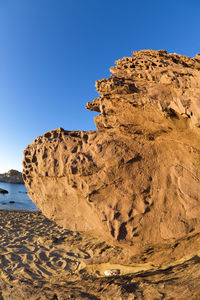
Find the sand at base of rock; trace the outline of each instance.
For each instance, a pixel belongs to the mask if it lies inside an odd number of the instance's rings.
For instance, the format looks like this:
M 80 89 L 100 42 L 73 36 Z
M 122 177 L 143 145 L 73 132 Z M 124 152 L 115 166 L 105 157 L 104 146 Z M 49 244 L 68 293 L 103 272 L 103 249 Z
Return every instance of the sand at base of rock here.
M 34 299 L 100 299 L 186 299 L 191 297 L 196 300 L 200 295 L 199 287 L 198 283 L 200 279 L 200 259 L 197 252 L 186 258 L 173 263 L 169 266 L 161 266 L 151 262 L 140 264 L 134 263 L 127 265 L 123 265 L 120 260 L 123 255 L 122 249 L 107 244 L 97 239 L 64 229 L 58 226 L 53 222 L 44 217 L 40 212 L 0 211 L 0 299 L 15 299 L 13 300 Z M 103 272 L 110 269 L 119 269 L 121 274 L 114 276 L 106 277 Z M 197 234 L 194 238 L 195 241 L 200 238 Z M 113 264 L 112 261 L 117 262 L 119 256 L 119 264 Z

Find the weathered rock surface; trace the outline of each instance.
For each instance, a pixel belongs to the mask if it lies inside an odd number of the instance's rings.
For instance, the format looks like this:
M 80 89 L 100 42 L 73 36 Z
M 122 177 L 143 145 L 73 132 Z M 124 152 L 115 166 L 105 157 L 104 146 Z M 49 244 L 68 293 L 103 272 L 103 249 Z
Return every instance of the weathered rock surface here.
M 0 182 L 12 183 L 17 184 L 24 184 L 23 178 L 22 177 L 22 173 L 16 170 L 10 169 L 12 170 L 10 170 L 6 173 L 0 174 Z
M 163 50 L 158 51 L 147 50 L 134 53 L 133 57 L 122 59 L 116 62 L 116 66 L 111 68 L 113 74 L 110 78 L 97 81 L 96 86 L 100 96 L 92 102 L 88 102 L 87 109 L 101 112 L 95 119 L 98 130 L 89 132 L 67 131 L 61 128 L 45 133 L 28 146 L 24 153 L 24 163 L 23 177 L 31 199 L 47 217 L 54 220 L 60 225 L 73 230 L 84 231 L 120 245 L 130 245 L 133 253 L 139 253 L 143 248 L 152 245 L 170 245 L 186 238 L 200 231 L 200 173 L 199 168 L 200 154 L 200 57 L 192 58 L 175 54 L 168 54 Z

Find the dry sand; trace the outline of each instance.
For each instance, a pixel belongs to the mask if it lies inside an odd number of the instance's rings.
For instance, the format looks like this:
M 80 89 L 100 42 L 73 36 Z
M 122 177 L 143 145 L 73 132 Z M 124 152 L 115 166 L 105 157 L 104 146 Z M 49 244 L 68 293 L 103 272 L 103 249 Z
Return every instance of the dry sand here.
M 58 226 L 53 222 L 48 220 L 39 212 L 5 211 L 0 211 L 0 299 L 7 299 L 20 300 L 27 299 L 31 300 L 42 299 L 125 299 L 200 299 L 200 259 L 197 252 L 191 256 L 174 263 L 169 266 L 157 266 L 151 263 L 137 264 L 126 266 L 122 264 L 110 264 L 109 258 L 114 257 L 122 256 L 122 250 L 118 247 L 106 245 L 106 243 L 84 235 L 64 229 Z M 104 270 L 115 268 L 120 269 L 121 274 L 116 276 L 104 277 Z M 196 243 L 200 238 L 198 234 L 190 238 Z M 105 263 L 100 263 L 102 256 Z

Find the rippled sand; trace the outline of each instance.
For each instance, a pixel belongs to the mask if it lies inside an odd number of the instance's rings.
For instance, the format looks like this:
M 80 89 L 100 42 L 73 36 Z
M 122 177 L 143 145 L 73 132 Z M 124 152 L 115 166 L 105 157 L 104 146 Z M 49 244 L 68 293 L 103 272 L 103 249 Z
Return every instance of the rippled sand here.
M 121 264 L 111 264 L 109 258 L 123 255 L 119 247 L 110 246 L 103 242 L 62 228 L 47 219 L 39 212 L 0 211 L 0 300 L 5 299 L 20 300 L 27 299 L 34 300 L 39 299 L 110 299 L 200 299 L 200 257 L 196 254 L 182 261 L 166 267 L 157 266 L 149 263 L 139 264 L 133 264 L 128 266 Z M 108 277 L 104 277 L 104 270 L 114 269 L 120 269 L 120 275 Z M 194 240 L 200 239 L 198 235 L 195 235 Z M 105 263 L 100 263 L 102 258 Z

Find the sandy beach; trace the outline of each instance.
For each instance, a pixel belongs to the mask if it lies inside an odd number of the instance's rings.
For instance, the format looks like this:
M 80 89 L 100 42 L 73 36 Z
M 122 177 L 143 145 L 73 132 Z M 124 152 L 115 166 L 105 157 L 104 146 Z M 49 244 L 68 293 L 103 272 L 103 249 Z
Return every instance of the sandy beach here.
M 65 285 L 68 277 L 76 273 L 80 265 L 80 260 L 85 258 L 90 255 L 79 249 L 76 251 L 70 247 L 73 238 L 73 242 L 80 239 L 79 235 L 70 231 L 62 229 L 55 224 L 44 217 L 40 212 L 0 211 L 0 288 L 1 294 L 0 299 L 25 299 L 28 297 L 34 299 L 64 299 L 69 295 Z
M 61 300 L 68 299 L 187 299 L 200 299 L 200 292 L 199 288 L 200 276 L 199 268 L 200 266 L 200 257 L 195 253 L 191 256 L 164 268 L 149 264 L 136 264 L 125 266 L 123 264 L 115 265 L 109 264 L 109 257 L 117 256 L 122 254 L 120 248 L 110 246 L 105 243 L 62 228 L 58 226 L 44 217 L 41 212 L 9 211 L 0 211 L 0 300 L 5 299 L 22 300 L 27 298 L 31 300 L 42 299 L 57 299 Z M 120 269 L 120 275 L 107 277 L 104 274 L 105 269 Z M 193 237 L 195 244 L 200 239 L 199 234 Z M 99 263 L 102 257 L 107 262 Z

